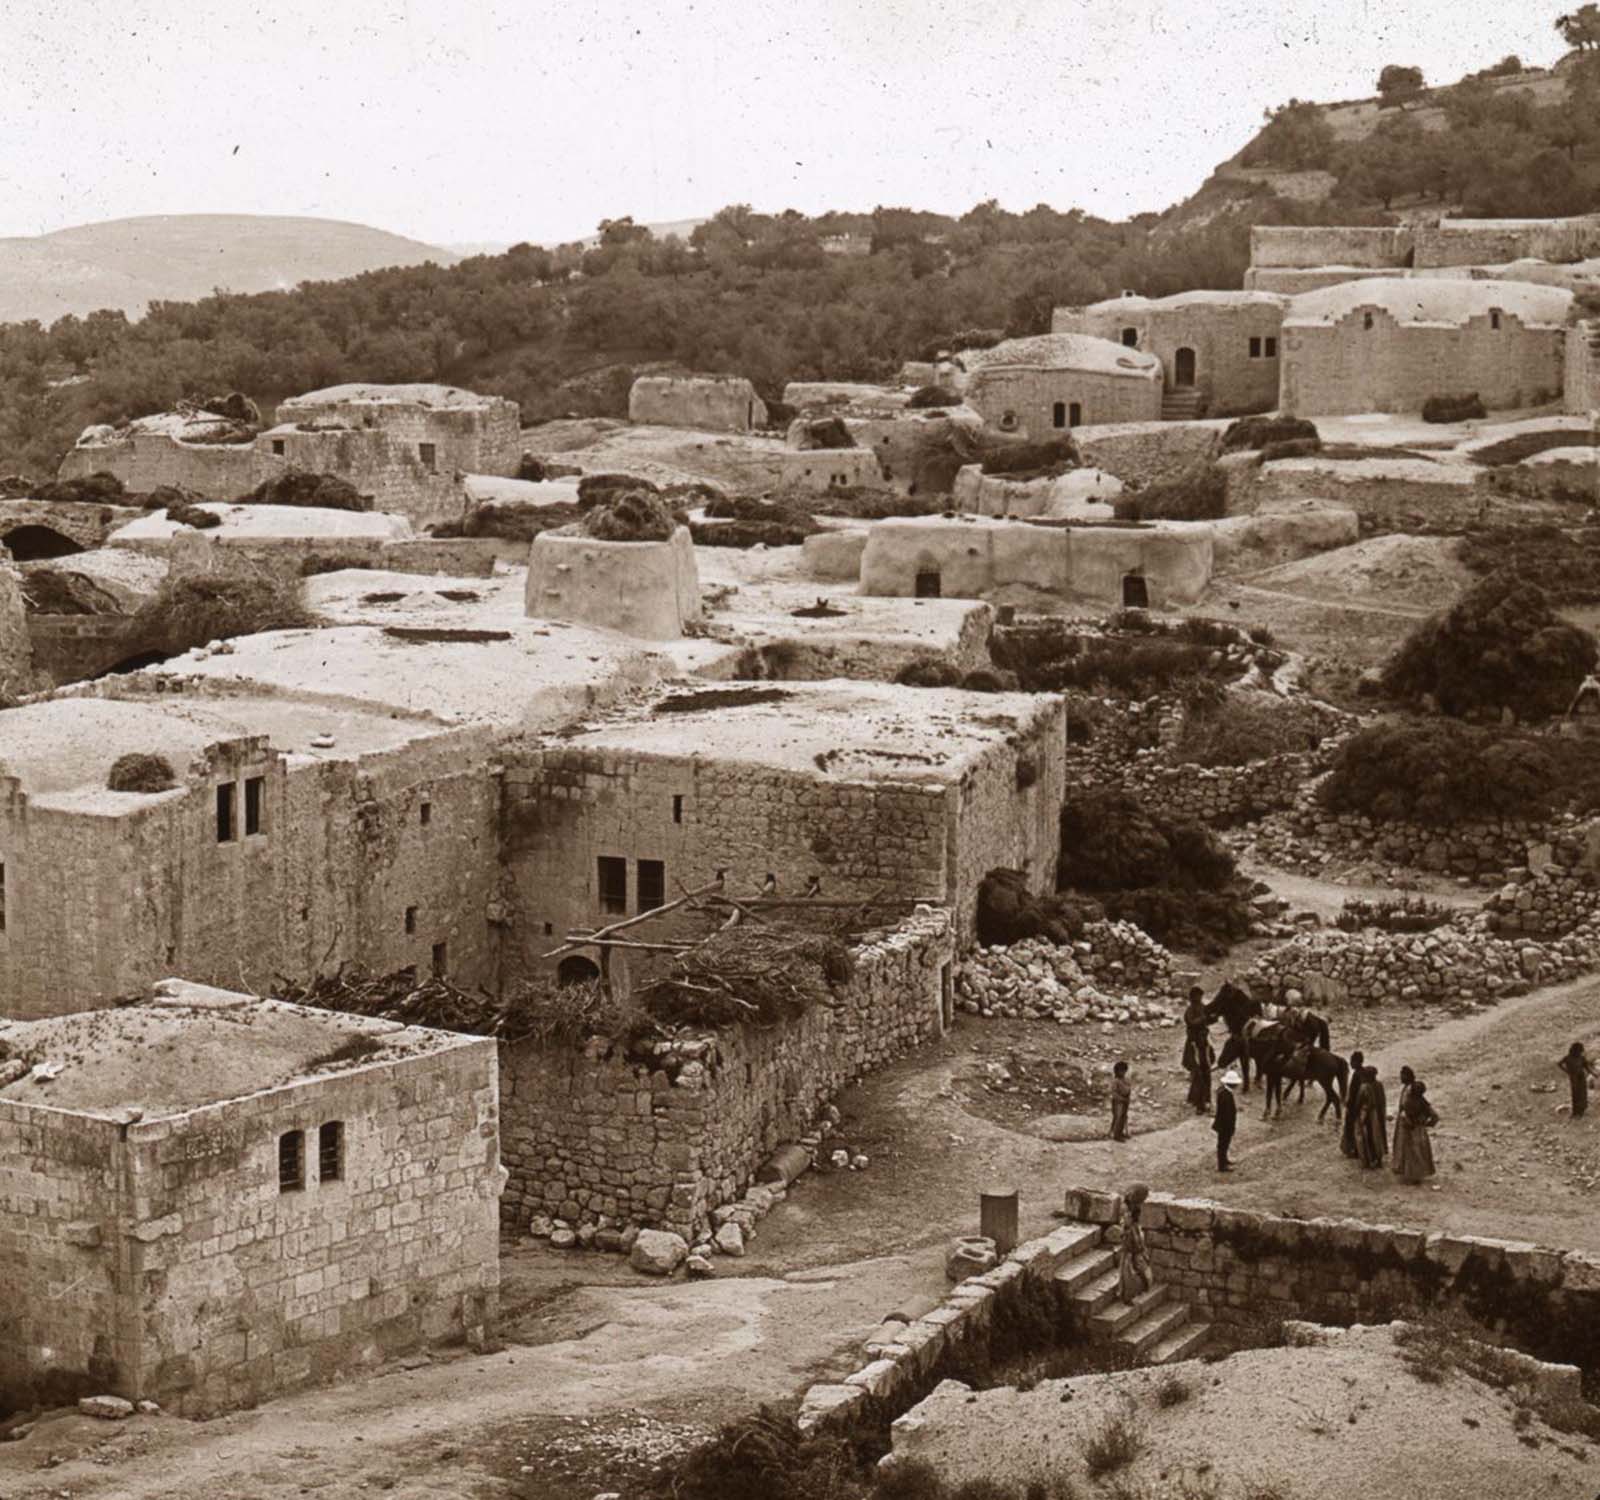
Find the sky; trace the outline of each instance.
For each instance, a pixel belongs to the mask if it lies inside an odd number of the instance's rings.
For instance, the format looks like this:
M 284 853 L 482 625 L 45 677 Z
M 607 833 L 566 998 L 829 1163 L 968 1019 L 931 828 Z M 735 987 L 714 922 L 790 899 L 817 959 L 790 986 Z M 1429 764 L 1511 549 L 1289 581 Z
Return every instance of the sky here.
M 957 214 L 990 197 L 1016 211 L 1043 202 L 1115 219 L 1186 197 L 1256 131 L 1266 110 L 1294 96 L 1322 101 L 1369 95 L 1384 64 L 1421 65 L 1429 81 L 1448 82 L 1515 52 L 1528 64 L 1549 65 L 1563 51 L 1553 23 L 1563 0 L 905 0 L 309 0 L 0 0 L 0 235 L 26 235 L 121 216 L 205 212 L 312 215 L 361 222 L 435 244 L 553 242 L 589 235 L 603 216 L 657 222 L 704 216 L 737 201 L 767 212 L 906 206 Z

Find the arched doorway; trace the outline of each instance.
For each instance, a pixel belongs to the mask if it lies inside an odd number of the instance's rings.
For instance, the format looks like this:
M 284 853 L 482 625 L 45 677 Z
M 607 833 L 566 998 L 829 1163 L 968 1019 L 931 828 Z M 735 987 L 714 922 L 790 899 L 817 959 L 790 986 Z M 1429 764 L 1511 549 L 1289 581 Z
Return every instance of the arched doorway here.
M 1196 380 L 1196 353 L 1192 347 L 1180 347 L 1174 353 L 1174 384 L 1178 387 L 1193 387 Z
M 50 559 L 80 553 L 86 549 L 80 544 L 53 528 L 39 524 L 24 524 L 13 528 L 0 539 L 15 561 L 22 562 Z
M 570 955 L 560 961 L 557 970 L 557 986 L 563 988 L 598 981 L 600 977 L 600 970 L 593 961 L 580 955 Z

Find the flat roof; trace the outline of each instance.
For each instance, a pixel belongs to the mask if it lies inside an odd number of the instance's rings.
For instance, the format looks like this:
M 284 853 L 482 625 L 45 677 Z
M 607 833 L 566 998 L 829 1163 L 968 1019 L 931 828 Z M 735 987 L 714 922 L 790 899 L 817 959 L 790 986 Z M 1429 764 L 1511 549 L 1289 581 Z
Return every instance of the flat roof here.
M 1053 695 L 993 694 L 833 679 L 822 683 L 677 683 L 648 702 L 634 702 L 612 720 L 561 738 L 553 748 L 621 751 L 640 756 L 739 763 L 804 774 L 826 781 L 919 783 L 943 786 L 957 780 L 979 756 L 1054 713 Z M 661 704 L 676 700 L 703 705 L 683 711 L 661 712 Z
M 1364 307 L 1378 307 L 1402 324 L 1418 326 L 1456 326 L 1497 309 L 1520 320 L 1525 327 L 1564 328 L 1573 297 L 1567 289 L 1527 282 L 1411 277 L 1378 277 L 1346 282 L 1293 296 L 1284 320 L 1285 326 L 1327 326 Z
M 504 398 L 479 394 L 462 388 L 430 383 L 388 384 L 356 382 L 323 388 L 286 399 L 279 404 L 278 412 L 306 407 L 349 403 L 406 404 L 438 408 L 484 408 L 500 404 L 510 404 Z
M 116 529 L 108 538 L 108 546 L 168 539 L 187 534 L 218 541 L 269 540 L 328 537 L 355 540 L 402 540 L 415 536 L 409 521 L 404 516 L 383 512 L 262 504 L 243 505 L 220 502 L 203 502 L 196 506 L 221 518 L 219 527 L 200 529 L 168 518 L 164 511 L 150 511 Z
M 0 1100 L 113 1120 L 137 1110 L 149 1121 L 283 1087 L 294 1082 L 352 1072 L 366 1066 L 437 1053 L 478 1042 L 479 1038 L 322 1010 L 167 980 L 147 999 L 132 1005 L 23 1022 L 0 1022 L 0 1043 L 15 1060 L 62 1064 L 60 1074 L 47 1081 L 30 1074 L 0 1087 Z M 328 1056 L 354 1041 L 348 1057 Z

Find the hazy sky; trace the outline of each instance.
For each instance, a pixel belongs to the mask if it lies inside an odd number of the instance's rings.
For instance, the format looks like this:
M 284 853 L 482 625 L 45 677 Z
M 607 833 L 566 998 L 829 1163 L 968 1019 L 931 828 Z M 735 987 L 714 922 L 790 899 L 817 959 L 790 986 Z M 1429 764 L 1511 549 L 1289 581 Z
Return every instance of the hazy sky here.
M 436 243 L 566 239 L 589 233 L 603 215 L 658 221 L 705 215 L 730 202 L 808 212 L 889 204 L 959 212 L 990 196 L 1017 210 L 1041 201 L 1117 218 L 1182 198 L 1251 135 L 1266 108 L 1295 95 L 1322 100 L 1367 95 L 1384 63 L 1420 64 L 1430 80 L 1449 81 L 1511 53 L 1547 66 L 1562 50 L 1552 24 L 1563 0 L 767 0 L 181 0 L 0 0 L 0 234 L 28 234 L 116 216 L 207 211 L 317 215 L 359 221 Z

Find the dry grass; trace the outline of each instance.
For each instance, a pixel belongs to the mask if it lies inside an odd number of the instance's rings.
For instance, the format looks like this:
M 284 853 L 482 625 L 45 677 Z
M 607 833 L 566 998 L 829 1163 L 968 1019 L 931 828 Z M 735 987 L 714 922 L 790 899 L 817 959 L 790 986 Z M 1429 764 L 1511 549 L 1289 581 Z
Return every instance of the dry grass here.
M 1130 1412 L 1119 1412 L 1103 1418 L 1096 1430 L 1080 1441 L 1080 1447 L 1089 1477 L 1097 1480 L 1131 1464 L 1145 1451 L 1147 1440 L 1144 1428 Z
M 171 763 L 160 755 L 136 752 L 130 752 L 119 757 L 113 764 L 107 777 L 107 788 L 113 792 L 154 793 L 172 789 L 177 783 Z
M 128 639 L 142 649 L 178 654 L 211 641 L 271 631 L 310 627 L 314 620 L 300 600 L 300 582 L 264 569 L 233 565 L 170 573 L 157 591 L 133 616 Z

